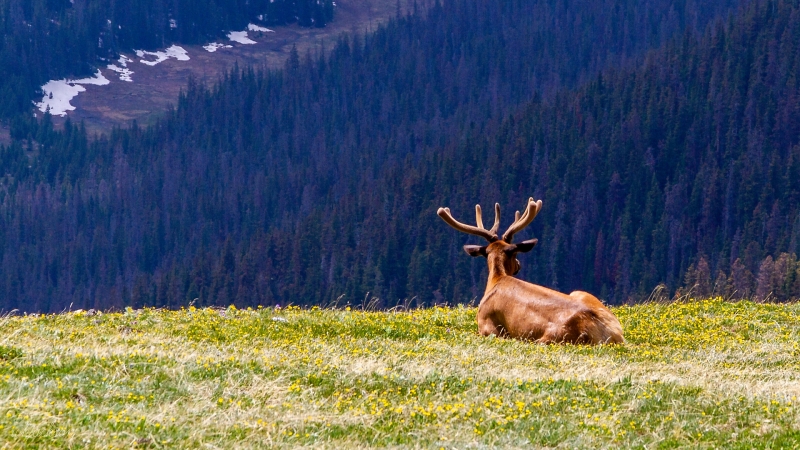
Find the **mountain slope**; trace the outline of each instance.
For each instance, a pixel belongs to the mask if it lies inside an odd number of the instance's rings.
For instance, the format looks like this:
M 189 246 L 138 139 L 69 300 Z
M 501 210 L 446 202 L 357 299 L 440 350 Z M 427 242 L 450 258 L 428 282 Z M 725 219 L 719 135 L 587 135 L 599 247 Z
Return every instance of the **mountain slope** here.
M 54 133 L 46 121 L 31 133 L 31 143 L 3 149 L 1 164 L 6 174 L 2 203 L 2 288 L 7 308 L 54 311 L 68 306 L 103 307 L 131 304 L 178 305 L 197 298 L 199 303 L 324 303 L 341 297 L 354 303 L 373 295 L 389 306 L 403 299 L 462 302 L 479 295 L 483 284 L 483 266 L 460 255 L 459 244 L 465 240 L 448 229 L 434 214 L 435 208 L 446 203 L 463 218 L 472 202 L 500 201 L 507 210 L 531 194 L 545 198 L 547 212 L 574 191 L 550 186 L 569 174 L 570 149 L 546 150 L 583 133 L 585 124 L 557 120 L 538 133 L 530 124 L 534 116 L 552 117 L 583 95 L 602 112 L 608 99 L 584 92 L 555 96 L 556 86 L 591 78 L 590 73 L 609 63 L 622 64 L 653 41 L 663 41 L 686 25 L 711 19 L 710 11 L 697 6 L 676 12 L 670 1 L 624 4 L 588 2 L 580 8 L 566 8 L 559 3 L 497 2 L 454 0 L 432 7 L 426 16 L 401 17 L 368 36 L 345 37 L 323 55 L 292 55 L 284 71 L 235 70 L 211 91 L 192 83 L 169 118 L 150 130 L 122 130 L 91 144 L 80 129 L 68 124 L 64 133 Z M 554 253 L 547 263 L 523 264 L 523 275 L 564 289 L 579 286 L 620 299 L 632 291 L 617 288 L 616 276 L 598 270 L 596 280 L 558 246 L 574 234 L 595 237 L 596 229 L 576 231 L 561 212 L 562 227 L 544 212 L 532 231 L 543 232 L 542 247 Z M 509 119 L 509 114 L 539 90 L 548 101 L 535 100 L 528 112 Z M 641 186 L 620 184 L 612 190 L 614 202 Z M 594 262 L 593 247 L 572 244 Z M 595 120 L 613 128 L 615 118 L 599 115 Z M 592 226 L 606 227 L 606 219 L 595 213 Z M 620 79 L 640 76 L 634 69 L 617 74 Z M 547 138 L 540 144 L 525 136 L 535 132 Z M 650 56 L 660 62 L 670 50 Z M 690 31 L 684 41 L 699 45 Z M 657 282 L 636 280 L 636 288 Z M 619 259 L 630 258 L 631 252 L 619 251 Z
M 91 75 L 97 66 L 103 67 L 121 52 L 136 49 L 148 50 L 167 47 L 171 43 L 201 43 L 223 34 L 225 30 L 238 30 L 260 17 L 260 23 L 272 24 L 299 23 L 304 26 L 324 26 L 333 17 L 333 1 L 329 0 L 132 0 L 125 1 L 98 0 L 0 0 L 0 116 L 0 120 L 30 118 L 31 101 L 35 98 L 37 90 L 50 79 L 62 79 L 69 76 Z
M 783 299 L 800 296 L 800 268 L 792 254 L 800 254 L 800 107 L 797 75 L 800 71 L 800 12 L 797 2 L 761 2 L 748 8 L 735 21 L 715 27 L 699 39 L 691 34 L 663 51 L 651 54 L 639 70 L 606 73 L 575 93 L 564 93 L 551 104 L 534 104 L 508 124 L 477 163 L 489 173 L 502 174 L 500 192 L 514 192 L 510 199 L 518 203 L 529 191 L 544 199 L 547 209 L 537 219 L 541 245 L 531 273 L 545 283 L 565 289 L 588 288 L 618 301 L 645 296 L 661 281 L 673 291 L 678 287 L 693 288 L 696 295 L 773 296 Z M 459 154 L 435 164 L 458 173 L 468 167 Z M 473 189 L 472 196 L 486 198 L 485 189 Z

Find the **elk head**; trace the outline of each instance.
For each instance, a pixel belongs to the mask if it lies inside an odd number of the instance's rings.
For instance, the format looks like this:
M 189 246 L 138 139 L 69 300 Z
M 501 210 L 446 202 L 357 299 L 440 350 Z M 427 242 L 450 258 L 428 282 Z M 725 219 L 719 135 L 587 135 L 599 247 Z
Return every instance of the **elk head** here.
M 495 219 L 493 227 L 489 230 L 485 230 L 482 219 L 482 213 L 480 205 L 476 205 L 476 226 L 467 225 L 455 220 L 448 208 L 439 208 L 437 214 L 449 225 L 459 231 L 482 237 L 490 243 L 484 246 L 472 245 L 465 245 L 464 250 L 472 257 L 482 256 L 488 259 L 490 270 L 494 276 L 509 275 L 516 275 L 520 269 L 520 264 L 515 255 L 520 252 L 528 252 L 539 242 L 536 238 L 516 244 L 511 243 L 514 235 L 531 223 L 543 206 L 541 200 L 535 201 L 530 197 L 523 215 L 517 210 L 515 214 L 515 220 L 503 235 L 501 240 L 497 233 L 500 225 L 500 205 L 495 203 Z

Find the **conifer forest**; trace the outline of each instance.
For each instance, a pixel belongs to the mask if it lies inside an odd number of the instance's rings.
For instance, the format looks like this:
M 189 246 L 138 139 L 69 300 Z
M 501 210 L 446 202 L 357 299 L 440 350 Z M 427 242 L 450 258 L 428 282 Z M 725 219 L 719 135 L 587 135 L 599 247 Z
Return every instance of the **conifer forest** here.
M 179 98 L 154 126 L 129 125 L 91 136 L 80 122 L 55 123 L 49 114 L 33 118 L 33 104 L 46 80 L 90 74 L 123 51 L 208 42 L 227 30 L 243 28 L 257 16 L 264 25 L 322 27 L 338 18 L 331 0 L 0 0 L 0 124 L 9 130 L 9 143 L 0 145 L 0 311 L 56 312 L 71 308 L 121 309 L 127 306 L 282 305 L 372 304 L 379 307 L 469 303 L 483 296 L 487 266 L 466 256 L 461 245 L 481 243 L 446 226 L 435 212 L 446 205 L 458 220 L 472 224 L 475 203 L 482 204 L 486 222 L 495 201 L 502 207 L 501 227 L 507 227 L 530 196 L 543 201 L 543 210 L 521 236 L 540 240 L 534 251 L 521 256 L 521 278 L 565 292 L 587 290 L 610 304 L 634 303 L 655 297 L 693 296 L 788 301 L 800 295 L 800 0 L 423 0 L 398 2 L 398 13 L 369 32 L 350 32 L 314 51 L 291 53 L 282 69 L 237 65 L 212 84 L 190 79 Z

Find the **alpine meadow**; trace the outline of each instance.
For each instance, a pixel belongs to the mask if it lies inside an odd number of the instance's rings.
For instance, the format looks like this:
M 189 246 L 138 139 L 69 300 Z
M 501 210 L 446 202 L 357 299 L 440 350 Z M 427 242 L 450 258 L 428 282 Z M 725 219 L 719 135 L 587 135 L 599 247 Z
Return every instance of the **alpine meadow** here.
M 142 309 L 110 314 L 78 313 L 3 318 L 0 354 L 0 439 L 11 448 L 369 448 L 384 447 L 433 448 L 797 448 L 800 437 L 798 365 L 800 306 L 715 300 L 614 307 L 626 332 L 626 344 L 613 346 L 539 345 L 516 340 L 479 337 L 475 332 L 475 308 L 434 308 L 387 312 L 341 309 L 258 308 L 252 309 Z
M 683 448 L 800 449 L 800 0 L 0 0 L 0 448 L 192 448 Z

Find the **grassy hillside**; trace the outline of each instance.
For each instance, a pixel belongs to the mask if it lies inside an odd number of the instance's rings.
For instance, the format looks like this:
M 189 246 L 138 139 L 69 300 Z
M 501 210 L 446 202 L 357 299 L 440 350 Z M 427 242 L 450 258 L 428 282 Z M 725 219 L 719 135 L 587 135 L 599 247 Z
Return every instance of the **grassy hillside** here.
M 686 447 L 797 448 L 800 444 L 800 328 L 800 304 L 779 305 L 709 300 L 615 308 L 625 329 L 628 343 L 615 347 L 548 346 L 476 336 L 475 308 L 438 308 L 400 312 L 371 312 L 342 310 L 258 309 L 127 310 L 123 313 L 92 315 L 86 313 L 0 318 L 0 448 L 191 447 L 307 447 L 348 448 L 397 446 L 427 448 L 544 447 L 586 448 L 629 446 Z

